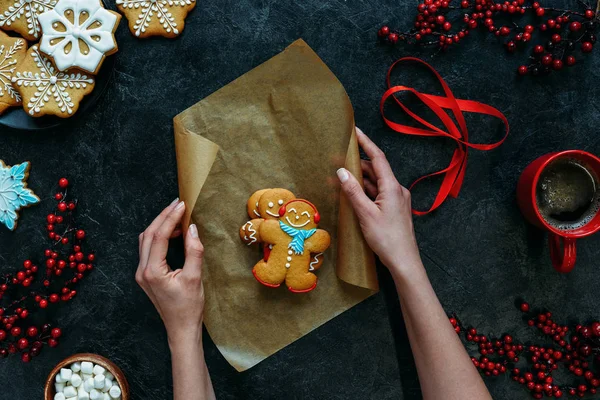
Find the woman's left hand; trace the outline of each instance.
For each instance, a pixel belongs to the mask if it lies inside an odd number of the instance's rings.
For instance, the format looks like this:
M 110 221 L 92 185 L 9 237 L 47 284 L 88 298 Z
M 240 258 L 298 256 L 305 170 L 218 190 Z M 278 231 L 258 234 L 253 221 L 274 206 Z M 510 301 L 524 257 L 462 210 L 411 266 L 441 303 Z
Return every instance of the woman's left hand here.
M 177 199 L 165 209 L 160 214 L 139 237 L 139 253 L 140 259 L 135 278 L 155 306 L 165 325 L 170 343 L 176 341 L 201 340 L 204 303 L 204 291 L 202 283 L 203 246 L 198 237 L 198 231 L 196 225 L 190 225 L 185 238 L 185 263 L 182 269 L 172 270 L 166 261 L 169 239 L 181 233 L 178 226 L 184 214 L 185 204 Z

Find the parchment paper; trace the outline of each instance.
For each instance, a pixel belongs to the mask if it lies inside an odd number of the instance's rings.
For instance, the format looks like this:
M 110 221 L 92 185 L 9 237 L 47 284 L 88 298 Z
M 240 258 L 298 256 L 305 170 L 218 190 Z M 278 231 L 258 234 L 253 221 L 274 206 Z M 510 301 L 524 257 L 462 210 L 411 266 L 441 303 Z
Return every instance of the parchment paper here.
M 378 288 L 373 256 L 363 239 L 356 217 L 340 191 L 335 171 L 344 165 L 361 179 L 359 151 L 354 130 L 353 109 L 342 85 L 304 41 L 298 40 L 282 52 L 175 117 L 174 122 L 180 196 L 187 204 L 185 227 L 192 221 L 198 225 L 205 248 L 204 284 L 206 293 L 205 324 L 212 339 L 229 363 L 239 371 L 246 370 L 376 292 Z M 316 289 L 306 294 L 292 294 L 283 285 L 276 289 L 264 287 L 253 278 L 252 268 L 262 257 L 259 248 L 242 245 L 238 235 L 239 229 L 248 219 L 245 206 L 248 198 L 255 190 L 271 187 L 286 188 L 315 204 L 322 217 L 319 227 L 328 231 L 332 237 L 332 245 L 325 255 L 323 267 L 316 272 L 319 280 Z

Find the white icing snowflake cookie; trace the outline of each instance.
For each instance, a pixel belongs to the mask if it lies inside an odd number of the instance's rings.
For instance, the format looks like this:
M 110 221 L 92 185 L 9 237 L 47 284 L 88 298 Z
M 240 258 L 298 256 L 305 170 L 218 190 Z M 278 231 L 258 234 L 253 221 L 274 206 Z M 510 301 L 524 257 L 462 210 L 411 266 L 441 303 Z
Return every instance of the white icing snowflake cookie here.
M 93 76 L 86 75 L 77 70 L 61 72 L 54 67 L 49 59 L 39 52 L 38 46 L 34 45 L 29 51 L 26 57 L 18 66 L 12 79 L 13 84 L 23 98 L 23 107 L 28 114 L 34 117 L 39 117 L 45 115 L 55 115 L 62 118 L 68 118 L 75 114 L 82 99 L 93 90 L 95 83 Z
M 0 28 L 17 32 L 24 38 L 30 41 L 36 41 L 41 35 L 41 31 L 38 19 L 39 15 L 53 8 L 57 4 L 57 0 L 0 0 Z
M 31 189 L 27 188 L 26 180 L 28 179 L 30 163 L 26 162 L 11 167 L 7 167 L 1 159 L 0 161 L 0 223 L 4 224 L 8 229 L 12 230 L 16 229 L 17 221 L 19 217 L 17 212 L 22 208 L 38 203 L 39 199 Z
M 121 13 L 125 15 L 129 22 L 129 30 L 136 36 L 140 38 L 144 38 L 152 36 L 162 36 L 170 38 L 176 37 L 183 31 L 187 15 L 195 6 L 195 0 L 116 0 L 117 7 Z
M 2 114 L 7 108 L 20 105 L 21 103 L 21 97 L 13 85 L 11 80 L 18 63 L 24 58 L 27 52 L 27 44 L 25 40 L 20 38 L 12 38 L 0 31 L 0 114 Z
M 121 14 L 105 9 L 100 0 L 60 0 L 54 9 L 40 15 L 38 19 L 42 30 L 42 35 L 39 47 L 41 52 L 52 58 L 57 68 L 62 71 L 72 68 L 78 68 L 91 74 L 97 73 L 106 56 L 113 54 L 118 50 L 114 35 L 116 29 L 121 18 Z

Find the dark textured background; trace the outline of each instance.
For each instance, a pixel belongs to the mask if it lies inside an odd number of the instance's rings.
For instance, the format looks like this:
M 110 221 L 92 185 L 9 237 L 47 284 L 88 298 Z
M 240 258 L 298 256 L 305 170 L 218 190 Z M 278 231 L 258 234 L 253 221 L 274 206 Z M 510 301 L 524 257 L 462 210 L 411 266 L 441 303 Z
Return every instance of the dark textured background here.
M 0 271 L 5 273 L 46 245 L 41 221 L 52 205 L 51 197 L 58 177 L 67 176 L 73 183 L 81 201 L 81 220 L 98 255 L 98 268 L 78 287 L 79 297 L 57 313 L 56 320 L 65 332 L 62 343 L 25 366 L 16 356 L 0 362 L 0 375 L 6 384 L 0 392 L 0 399 L 40 399 L 45 376 L 60 359 L 75 352 L 90 351 L 108 356 L 123 368 L 132 386 L 134 399 L 164 399 L 172 397 L 169 354 L 164 330 L 158 314 L 133 279 L 137 261 L 137 234 L 178 194 L 172 124 L 175 115 L 277 53 L 299 37 L 305 39 L 344 84 L 355 107 L 357 123 L 385 150 L 401 183 L 407 185 L 420 175 L 447 166 L 453 147 L 449 141 L 402 137 L 385 128 L 377 111 L 387 67 L 399 56 L 420 54 L 413 49 L 389 49 L 376 44 L 375 33 L 383 21 L 406 28 L 414 18 L 416 2 L 382 1 L 201 0 L 188 18 L 184 33 L 178 40 L 136 40 L 123 22 L 117 33 L 120 50 L 116 57 L 115 78 L 105 95 L 90 113 L 53 131 L 40 133 L 15 132 L 0 127 L 0 157 L 10 165 L 26 160 L 33 162 L 29 184 L 43 200 L 41 204 L 23 212 L 19 228 L 14 234 L 0 228 Z M 600 236 L 580 241 L 577 268 L 570 275 L 559 275 L 551 269 L 545 235 L 526 225 L 515 203 L 515 188 L 520 171 L 537 156 L 556 150 L 576 148 L 600 154 L 600 57 L 597 50 L 572 69 L 541 79 L 520 79 L 513 73 L 528 53 L 508 56 L 496 39 L 480 31 L 450 53 L 432 58 L 423 54 L 445 78 L 459 98 L 480 100 L 505 112 L 513 129 L 504 146 L 490 153 L 471 152 L 463 192 L 432 215 L 415 219 L 416 229 L 425 264 L 444 307 L 485 332 L 500 334 L 509 330 L 523 341 L 540 340 L 524 325 L 513 303 L 520 295 L 553 311 L 557 320 L 600 318 L 597 269 Z M 218 398 L 419 399 L 420 393 L 395 294 L 386 271 L 381 271 L 383 291 L 328 323 L 247 372 L 237 373 L 229 366 L 206 335 L 207 360 Z M 496 399 L 528 399 L 528 395 L 506 376 L 487 381 Z M 469 117 L 473 141 L 494 141 L 501 134 L 495 121 Z M 425 72 L 407 68 L 394 80 L 431 92 L 439 89 Z M 424 205 L 437 186 L 426 183 L 414 193 L 416 205 Z

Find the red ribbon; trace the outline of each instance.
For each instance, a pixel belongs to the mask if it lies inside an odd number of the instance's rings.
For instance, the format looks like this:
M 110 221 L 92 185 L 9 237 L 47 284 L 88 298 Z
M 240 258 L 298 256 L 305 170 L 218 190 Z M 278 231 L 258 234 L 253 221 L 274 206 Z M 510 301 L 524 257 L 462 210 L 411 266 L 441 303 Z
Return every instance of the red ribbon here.
M 436 70 L 426 62 L 414 57 L 405 57 L 394 62 L 387 73 L 387 89 L 380 102 L 380 112 L 386 124 L 395 131 L 407 135 L 446 137 L 455 141 L 457 147 L 453 155 L 449 166 L 439 171 L 424 176 L 413 182 L 409 189 L 410 190 L 421 181 L 427 178 L 444 174 L 444 178 L 432 206 L 426 211 L 411 210 L 416 215 L 425 215 L 436 209 L 450 196 L 456 198 L 460 191 L 464 178 L 467 159 L 468 148 L 486 151 L 499 147 L 509 134 L 509 125 L 507 119 L 500 111 L 486 104 L 468 100 L 456 99 L 447 84 Z M 421 93 L 412 88 L 404 86 L 391 86 L 390 76 L 395 66 L 403 62 L 415 62 L 428 68 L 437 78 L 444 90 L 445 97 Z M 468 131 L 464 117 L 463 112 L 469 112 L 489 115 L 502 120 L 506 129 L 506 133 L 500 141 L 490 144 L 478 144 L 469 142 Z M 446 129 L 445 131 L 424 120 L 410 110 L 394 95 L 404 91 L 412 92 L 439 117 Z M 397 104 L 412 118 L 428 129 L 414 127 L 400 124 L 392 121 L 385 116 L 384 105 L 388 97 L 393 97 Z M 457 126 L 444 109 L 450 109 L 458 122 Z

